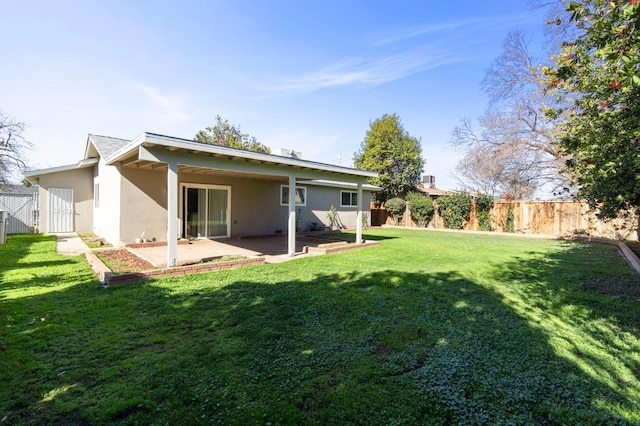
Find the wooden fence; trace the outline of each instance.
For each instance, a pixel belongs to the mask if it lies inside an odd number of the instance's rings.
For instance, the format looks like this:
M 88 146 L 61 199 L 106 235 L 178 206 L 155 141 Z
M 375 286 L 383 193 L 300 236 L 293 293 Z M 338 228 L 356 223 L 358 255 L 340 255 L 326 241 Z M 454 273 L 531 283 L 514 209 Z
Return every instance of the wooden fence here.
M 638 234 L 640 230 L 639 217 L 635 214 L 609 221 L 603 221 L 597 218 L 596 212 L 590 210 L 586 203 L 569 201 L 518 201 L 514 202 L 495 202 L 490 212 L 493 231 L 504 232 L 511 230 L 518 233 L 560 235 L 564 236 L 577 235 L 627 240 L 638 240 Z M 377 208 L 372 203 L 371 208 L 371 215 L 372 225 L 394 224 L 393 218 L 389 216 L 384 208 Z M 464 230 L 478 230 L 478 222 L 474 204 L 473 203 L 470 220 L 465 223 Z M 437 212 L 427 228 L 444 228 L 444 222 Z M 407 208 L 400 225 L 411 227 L 418 227 L 411 219 L 410 212 Z

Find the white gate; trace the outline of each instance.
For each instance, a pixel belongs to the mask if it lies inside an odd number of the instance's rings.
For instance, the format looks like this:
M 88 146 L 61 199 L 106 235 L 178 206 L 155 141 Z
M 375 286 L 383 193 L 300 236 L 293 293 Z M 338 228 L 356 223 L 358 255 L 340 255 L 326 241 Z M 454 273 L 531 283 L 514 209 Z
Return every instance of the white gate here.
M 48 190 L 49 196 L 49 233 L 57 233 L 72 232 L 74 231 L 73 222 L 73 189 L 67 189 L 51 188 Z

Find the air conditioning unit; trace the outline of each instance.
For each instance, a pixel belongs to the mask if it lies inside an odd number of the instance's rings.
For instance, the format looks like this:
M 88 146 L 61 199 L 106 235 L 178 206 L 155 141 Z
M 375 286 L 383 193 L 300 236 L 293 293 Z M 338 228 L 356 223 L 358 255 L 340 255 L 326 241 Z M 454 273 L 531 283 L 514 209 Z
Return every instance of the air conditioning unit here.
M 431 175 L 423 175 L 422 178 L 422 182 L 423 186 L 430 188 L 435 188 L 435 176 Z

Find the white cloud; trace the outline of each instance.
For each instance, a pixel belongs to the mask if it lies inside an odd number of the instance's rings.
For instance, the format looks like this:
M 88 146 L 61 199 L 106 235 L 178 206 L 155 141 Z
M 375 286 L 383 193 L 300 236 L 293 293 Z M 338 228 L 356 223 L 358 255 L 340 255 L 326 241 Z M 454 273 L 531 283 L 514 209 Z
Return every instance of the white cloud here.
M 192 116 L 186 112 L 186 108 L 187 100 L 185 95 L 178 93 L 164 94 L 156 87 L 144 84 L 134 83 L 129 86 L 136 91 L 145 95 L 145 99 L 142 100 L 142 108 L 141 112 L 146 115 L 151 116 L 163 121 L 167 121 L 173 123 L 183 123 L 191 120 Z
M 261 89 L 268 91 L 275 92 L 309 93 L 322 89 L 332 87 L 358 84 L 369 85 L 378 85 L 404 78 L 413 74 L 445 65 L 464 61 L 465 58 L 450 52 L 423 47 L 402 53 L 361 58 L 353 58 L 339 62 L 313 72 L 288 78 L 283 78 L 280 83 L 276 83 Z

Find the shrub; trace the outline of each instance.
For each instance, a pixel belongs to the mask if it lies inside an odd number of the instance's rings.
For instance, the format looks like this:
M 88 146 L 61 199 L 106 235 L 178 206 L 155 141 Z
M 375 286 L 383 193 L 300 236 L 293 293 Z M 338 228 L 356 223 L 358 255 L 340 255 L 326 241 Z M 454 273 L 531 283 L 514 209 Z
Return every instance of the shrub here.
M 398 225 L 403 214 L 406 208 L 406 202 L 402 199 L 397 197 L 390 199 L 385 202 L 385 208 L 394 219 L 395 225 Z
M 426 196 L 418 193 L 409 193 L 407 199 L 412 219 L 416 222 L 419 227 L 426 227 L 432 219 L 434 212 L 433 200 L 430 196 Z
M 438 198 L 437 202 L 439 211 L 443 219 L 446 228 L 453 229 L 462 229 L 465 221 L 468 221 L 470 215 L 472 203 L 471 197 L 466 194 L 460 193 L 447 195 Z
M 476 211 L 478 219 L 478 229 L 482 231 L 493 231 L 490 213 L 489 215 L 490 210 L 493 206 L 494 202 L 493 197 L 486 195 L 481 195 L 476 198 Z

